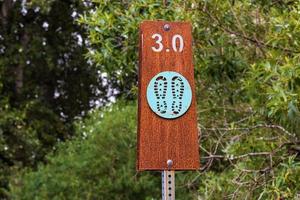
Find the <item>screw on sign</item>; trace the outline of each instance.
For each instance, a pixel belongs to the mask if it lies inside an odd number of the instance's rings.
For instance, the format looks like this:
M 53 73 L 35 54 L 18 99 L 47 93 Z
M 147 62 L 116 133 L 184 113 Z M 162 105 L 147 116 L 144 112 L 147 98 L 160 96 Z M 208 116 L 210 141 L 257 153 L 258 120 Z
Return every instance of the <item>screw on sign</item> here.
M 138 132 L 137 161 L 137 171 L 152 170 L 156 170 L 163 171 L 162 176 L 163 199 L 175 199 L 174 170 L 199 170 L 199 158 L 198 137 L 195 94 L 194 71 L 192 59 L 192 44 L 191 27 L 190 23 L 184 22 L 146 21 L 140 24 L 139 69 Z

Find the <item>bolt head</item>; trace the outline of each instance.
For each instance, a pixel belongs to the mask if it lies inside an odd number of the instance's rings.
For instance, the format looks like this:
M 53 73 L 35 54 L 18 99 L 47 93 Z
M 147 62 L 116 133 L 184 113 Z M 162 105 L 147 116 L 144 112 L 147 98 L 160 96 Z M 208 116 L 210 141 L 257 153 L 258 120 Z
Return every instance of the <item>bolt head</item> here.
M 169 31 L 170 29 L 170 25 L 169 24 L 165 24 L 163 27 L 163 28 L 165 31 Z
M 173 161 L 169 159 L 170 160 L 167 160 L 168 169 L 169 168 L 171 168 L 173 164 Z

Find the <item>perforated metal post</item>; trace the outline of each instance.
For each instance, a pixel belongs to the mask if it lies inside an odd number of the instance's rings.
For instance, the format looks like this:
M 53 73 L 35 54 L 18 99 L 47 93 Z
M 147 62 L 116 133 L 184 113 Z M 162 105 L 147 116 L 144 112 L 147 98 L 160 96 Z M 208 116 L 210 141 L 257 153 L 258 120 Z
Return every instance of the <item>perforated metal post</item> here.
M 175 171 L 168 170 L 164 170 L 162 173 L 162 200 L 175 200 Z M 172 168 L 171 167 L 173 163 L 172 160 L 167 160 L 168 168 Z

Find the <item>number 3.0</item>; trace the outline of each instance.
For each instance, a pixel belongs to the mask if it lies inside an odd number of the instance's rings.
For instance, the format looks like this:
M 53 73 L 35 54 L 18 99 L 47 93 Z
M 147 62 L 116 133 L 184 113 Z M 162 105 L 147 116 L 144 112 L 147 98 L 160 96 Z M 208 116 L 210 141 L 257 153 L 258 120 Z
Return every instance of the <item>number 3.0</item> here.
M 172 37 L 172 49 L 176 52 L 182 52 L 184 47 L 184 43 L 183 38 L 181 35 L 177 34 Z M 152 35 L 152 39 L 155 39 L 155 43 L 158 45 L 156 47 L 152 47 L 152 50 L 155 52 L 161 52 L 163 50 L 162 37 L 160 34 L 156 33 Z M 177 47 L 177 39 L 179 42 L 179 47 Z

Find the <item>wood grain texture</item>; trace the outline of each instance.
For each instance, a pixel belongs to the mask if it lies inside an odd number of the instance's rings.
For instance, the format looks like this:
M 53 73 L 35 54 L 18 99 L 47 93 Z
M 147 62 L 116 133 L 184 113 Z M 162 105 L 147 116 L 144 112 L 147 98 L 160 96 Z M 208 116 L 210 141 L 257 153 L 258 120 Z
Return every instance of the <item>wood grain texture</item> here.
M 199 154 L 198 137 L 195 94 L 195 90 L 194 71 L 192 57 L 192 44 L 191 27 L 190 23 L 182 22 L 150 21 L 145 21 L 140 26 L 139 72 L 139 87 L 138 110 L 138 130 L 137 161 L 137 170 L 141 171 L 146 170 L 164 170 L 168 169 L 166 160 L 170 159 L 174 162 L 171 170 L 195 170 L 199 169 Z M 146 97 L 146 93 L 147 87 L 151 79 L 157 74 L 163 71 L 175 71 L 181 74 L 189 81 L 193 93 L 191 106 L 187 112 L 181 117 L 174 119 L 165 119 L 160 117 L 153 112 L 149 106 Z M 172 49 L 172 35 L 179 34 L 183 36 L 184 42 L 184 47 L 183 52 L 165 51 L 165 48 Z M 161 34 L 163 38 L 164 51 L 158 53 L 153 51 L 150 47 L 157 46 L 152 36 L 155 33 Z M 166 31 L 162 28 L 166 23 L 170 24 L 170 30 Z

